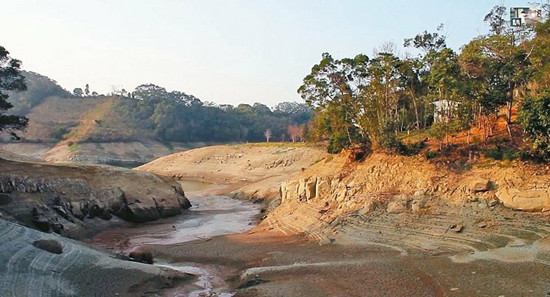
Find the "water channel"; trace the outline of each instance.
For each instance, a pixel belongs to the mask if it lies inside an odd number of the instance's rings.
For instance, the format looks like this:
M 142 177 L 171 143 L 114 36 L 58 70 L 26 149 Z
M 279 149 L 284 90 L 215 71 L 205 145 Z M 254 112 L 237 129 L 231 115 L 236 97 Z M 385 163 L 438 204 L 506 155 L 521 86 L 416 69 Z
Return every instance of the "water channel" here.
M 188 181 L 182 181 L 182 186 L 192 205 L 190 209 L 185 211 L 183 215 L 173 218 L 168 218 L 142 224 L 133 224 L 120 228 L 111 229 L 101 233 L 93 238 L 92 244 L 126 254 L 130 251 L 140 246 L 152 244 L 159 245 L 166 245 L 198 240 L 204 240 L 216 236 L 244 232 L 254 227 L 256 217 L 260 212 L 260 206 L 247 201 L 236 200 L 226 196 L 218 195 L 206 195 L 202 194 L 216 186 L 204 182 Z M 184 295 L 176 294 L 172 296 L 210 296 L 229 297 L 234 293 L 221 291 L 217 286 L 224 281 L 216 276 L 215 272 L 202 266 L 176 263 L 168 263 L 156 262 L 155 265 L 169 268 L 198 276 L 196 284 L 197 289 Z

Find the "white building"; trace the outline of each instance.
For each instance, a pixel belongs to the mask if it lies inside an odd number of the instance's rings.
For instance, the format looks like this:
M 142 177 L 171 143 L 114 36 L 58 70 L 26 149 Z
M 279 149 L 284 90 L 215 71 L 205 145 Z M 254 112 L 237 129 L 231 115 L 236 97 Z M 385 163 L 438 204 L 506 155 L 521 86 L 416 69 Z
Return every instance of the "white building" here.
M 453 101 L 447 100 L 438 100 L 440 101 L 435 101 L 432 103 L 434 106 L 434 122 L 436 123 L 443 122 L 447 122 L 451 119 L 453 118 L 453 113 L 456 109 L 460 103 L 460 102 Z

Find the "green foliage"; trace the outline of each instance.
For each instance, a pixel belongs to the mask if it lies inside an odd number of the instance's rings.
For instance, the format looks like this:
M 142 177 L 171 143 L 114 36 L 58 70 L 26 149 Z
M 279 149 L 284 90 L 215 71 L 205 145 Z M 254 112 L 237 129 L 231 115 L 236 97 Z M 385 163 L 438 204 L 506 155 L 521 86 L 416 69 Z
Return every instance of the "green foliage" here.
M 66 134 L 69 133 L 69 130 L 67 126 L 59 124 L 54 124 L 53 123 L 51 124 L 50 137 L 53 139 L 64 139 Z
M 13 131 L 16 130 L 20 130 L 26 128 L 29 122 L 26 117 L 14 115 L 7 115 L 5 112 L 13 107 L 11 103 L 7 101 L 8 97 L 7 91 L 24 91 L 26 88 L 25 80 L 20 70 L 21 63 L 19 60 L 13 59 L 9 56 L 9 52 L 4 47 L 0 46 L 0 132 L 7 131 L 17 138 Z
M 114 109 L 117 115 L 132 127 L 138 128 L 142 131 L 152 131 L 153 137 L 164 142 L 257 142 L 266 140 L 264 134 L 267 129 L 272 131 L 271 139 L 276 140 L 289 139 L 285 130 L 289 124 L 301 125 L 307 122 L 311 115 L 311 111 L 303 104 L 283 103 L 280 107 L 289 107 L 288 111 L 280 109 L 273 111 L 265 105 L 256 102 L 253 106 L 242 104 L 236 107 L 229 105 L 216 106 L 215 104 L 205 104 L 195 97 L 178 91 L 168 91 L 162 87 L 151 84 L 146 84 L 137 87 L 131 94 L 129 98 L 121 98 L 115 102 Z M 104 119 L 101 123 L 102 128 L 109 129 L 108 119 Z M 140 135 L 130 134 L 125 137 L 129 140 L 139 138 Z
M 536 97 L 529 97 L 524 100 L 519 111 L 519 116 L 520 122 L 524 130 L 526 136 L 531 142 L 532 149 L 535 154 L 545 159 L 550 159 L 550 90 L 547 90 Z
M 74 142 L 71 142 L 68 146 L 68 148 L 70 152 L 74 152 L 78 151 L 79 147 L 78 143 Z
M 327 148 L 327 152 L 332 154 L 336 154 L 341 152 L 344 149 L 350 146 L 350 143 L 346 135 L 340 134 L 332 134 L 330 137 Z
M 497 160 L 512 160 L 516 159 L 520 157 L 520 151 L 503 151 L 503 150 L 499 148 L 494 148 L 496 149 L 488 149 L 483 151 L 484 156 L 487 158 L 491 158 Z
M 436 151 L 432 151 L 430 150 L 425 152 L 425 156 L 427 160 L 433 159 L 440 155 L 440 153 Z

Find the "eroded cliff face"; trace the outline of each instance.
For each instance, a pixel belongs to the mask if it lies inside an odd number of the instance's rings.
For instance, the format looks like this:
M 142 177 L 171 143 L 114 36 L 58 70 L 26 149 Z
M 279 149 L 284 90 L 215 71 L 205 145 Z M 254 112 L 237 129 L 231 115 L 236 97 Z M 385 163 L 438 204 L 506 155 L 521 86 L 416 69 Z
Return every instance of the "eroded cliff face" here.
M 190 205 L 180 185 L 167 179 L 163 179 L 153 174 L 100 166 L 51 165 L 49 164 L 0 160 L 0 214 L 6 218 L 10 218 L 31 227 L 46 231 L 54 231 L 61 234 L 78 237 L 83 230 L 93 231 L 95 225 L 102 221 L 108 221 L 114 216 L 123 220 L 134 222 L 144 222 L 179 214 Z
M 360 162 L 351 161 L 345 154 L 330 157 L 312 166 L 296 177 L 281 184 L 280 193 L 282 201 L 281 206 L 267 217 L 263 224 L 292 232 L 307 232 L 313 233 L 344 217 L 354 216 L 367 217 L 372 213 L 381 214 L 408 214 L 412 215 L 433 214 L 472 205 L 477 209 L 486 209 L 491 210 L 500 205 L 513 209 L 534 212 L 544 212 L 550 209 L 550 178 L 544 168 L 534 167 L 518 162 L 486 164 L 459 171 L 452 170 L 445 164 L 434 164 L 427 161 L 422 157 L 406 157 L 375 154 Z

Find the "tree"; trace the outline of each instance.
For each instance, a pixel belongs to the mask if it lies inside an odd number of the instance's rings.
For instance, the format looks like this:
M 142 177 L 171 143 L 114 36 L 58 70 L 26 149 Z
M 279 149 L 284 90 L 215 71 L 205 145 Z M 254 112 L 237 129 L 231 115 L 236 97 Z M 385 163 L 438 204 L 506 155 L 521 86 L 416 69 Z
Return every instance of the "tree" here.
M 270 142 L 269 141 L 272 135 L 272 131 L 270 129 L 266 129 L 264 132 L 264 135 L 266 139 L 266 142 Z
M 506 11 L 505 7 L 501 5 L 497 5 L 492 8 L 492 10 L 484 17 L 484 21 L 489 24 L 490 28 L 490 32 L 491 32 L 496 35 L 501 35 L 505 29 L 506 25 L 505 27 L 506 22 L 504 18 L 504 15 Z
M 533 151 L 539 156 L 547 160 L 550 158 L 550 90 L 549 88 L 536 97 L 527 97 L 522 103 L 519 113 L 520 122 L 528 139 L 530 139 Z
M 14 131 L 26 128 L 28 124 L 28 119 L 22 116 L 8 115 L 5 112 L 14 106 L 11 103 L 7 101 L 8 97 L 7 91 L 22 91 L 26 90 L 26 86 L 24 77 L 21 73 L 20 67 L 21 63 L 19 60 L 11 58 L 8 51 L 2 46 L 0 46 L 0 132 L 4 131 L 8 131 L 12 136 L 17 137 Z
M 75 88 L 73 91 L 73 95 L 77 97 L 82 97 L 83 95 L 84 94 L 82 89 L 80 88 Z
M 296 142 L 297 140 L 301 139 L 303 135 L 303 128 L 297 125 L 288 125 L 287 127 L 287 131 L 291 138 L 292 142 Z
M 316 128 L 323 128 L 327 137 L 338 139 L 338 147 L 331 151 L 336 152 L 353 144 L 370 144 L 371 138 L 368 132 L 362 124 L 361 118 L 365 115 L 363 102 L 360 97 L 361 93 L 367 82 L 367 70 L 369 59 L 366 55 L 360 54 L 353 58 L 347 58 L 335 61 L 329 53 L 324 53 L 319 64 L 313 66 L 311 73 L 304 78 L 303 84 L 297 91 L 309 106 L 316 109 L 317 117 L 323 117 L 322 123 L 327 121 L 331 123 Z

